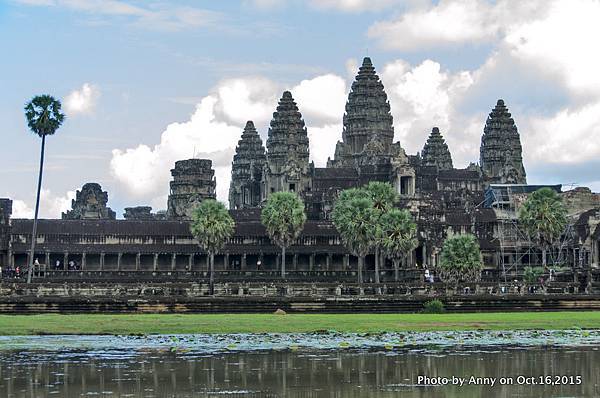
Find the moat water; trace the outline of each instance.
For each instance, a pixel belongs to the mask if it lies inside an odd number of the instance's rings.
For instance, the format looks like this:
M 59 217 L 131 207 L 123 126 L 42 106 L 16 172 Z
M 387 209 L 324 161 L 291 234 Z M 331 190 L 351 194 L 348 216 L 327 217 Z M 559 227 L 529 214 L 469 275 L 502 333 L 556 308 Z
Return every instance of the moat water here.
M 575 330 L 551 332 L 460 332 L 392 333 L 364 335 L 331 333 L 317 334 L 211 335 L 146 336 L 135 337 L 87 336 L 0 337 L 0 397 L 351 397 L 599 397 L 600 392 L 600 331 Z

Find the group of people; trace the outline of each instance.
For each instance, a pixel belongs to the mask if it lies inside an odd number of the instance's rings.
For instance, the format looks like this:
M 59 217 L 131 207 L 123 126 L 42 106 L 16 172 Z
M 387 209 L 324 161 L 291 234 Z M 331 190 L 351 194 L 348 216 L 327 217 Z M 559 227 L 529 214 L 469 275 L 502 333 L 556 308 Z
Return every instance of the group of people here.
M 76 261 L 72 260 L 67 263 L 67 270 L 80 270 L 81 268 L 80 264 Z M 54 265 L 54 270 L 63 270 L 65 269 L 63 264 L 62 264 L 60 260 L 57 260 Z
M 20 268 L 22 267 L 16 266 L 17 267 L 11 266 L 5 266 L 7 267 L 0 266 L 0 278 L 5 279 L 13 279 L 20 278 L 26 275 L 27 275 L 26 267 Z

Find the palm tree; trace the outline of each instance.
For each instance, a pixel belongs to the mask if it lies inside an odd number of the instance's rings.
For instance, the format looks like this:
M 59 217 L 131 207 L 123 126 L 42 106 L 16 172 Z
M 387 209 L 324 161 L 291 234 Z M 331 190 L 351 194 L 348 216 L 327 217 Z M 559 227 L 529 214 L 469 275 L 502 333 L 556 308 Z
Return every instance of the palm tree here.
M 395 281 L 399 280 L 399 263 L 401 259 L 405 259 L 418 245 L 418 241 L 416 237 L 417 230 L 417 226 L 408 210 L 392 209 L 381 217 L 381 221 L 383 236 L 383 248 L 386 254 L 393 260 L 394 266 Z
M 527 199 L 519 211 L 519 222 L 523 227 L 531 239 L 539 245 L 542 251 L 542 265 L 545 270 L 547 263 L 547 250 L 553 247 L 564 231 L 567 224 L 567 211 L 560 196 L 552 189 L 546 187 L 533 192 Z
M 298 237 L 302 231 L 306 220 L 306 215 L 304 209 L 304 204 L 297 194 L 293 192 L 277 192 L 270 195 L 261 214 L 261 220 L 266 229 L 270 239 L 276 243 L 282 250 L 281 275 L 285 279 L 285 256 L 286 248 L 290 246 Z
M 362 284 L 363 280 L 362 276 L 362 272 L 364 265 L 364 258 L 368 254 L 374 243 L 375 226 L 378 215 L 373 206 L 373 202 L 365 191 L 361 189 L 349 189 L 342 192 L 336 202 L 333 210 L 332 217 L 335 226 L 344 244 L 352 254 L 358 257 L 358 283 Z
M 476 237 L 470 234 L 452 236 L 446 239 L 443 244 L 438 272 L 441 279 L 447 283 L 456 284 L 461 281 L 470 282 L 479 281 L 483 264 L 481 258 L 480 248 Z
M 65 119 L 65 115 L 61 113 L 61 103 L 49 95 L 41 95 L 33 98 L 24 108 L 28 126 L 31 131 L 42 138 L 40 156 L 40 161 L 35 210 L 33 228 L 31 239 L 31 243 L 28 261 L 28 272 L 27 283 L 31 283 L 33 272 L 33 265 L 36 241 L 37 239 L 37 229 L 40 197 L 42 182 L 46 136 L 53 135 L 58 129 Z
M 193 236 L 198 240 L 200 247 L 208 253 L 209 259 L 209 288 L 211 296 L 214 292 L 214 257 L 215 253 L 221 250 L 234 231 L 235 223 L 225 206 L 222 203 L 212 199 L 206 199 L 192 212 L 192 221 L 190 225 L 190 229 Z
M 381 256 L 380 255 L 380 250 L 383 245 L 385 237 L 382 231 L 382 217 L 394 206 L 398 199 L 398 196 L 391 184 L 382 182 L 370 182 L 364 189 L 373 202 L 373 206 L 377 215 L 375 220 L 375 242 L 374 246 L 375 252 L 375 283 L 380 283 L 379 273 Z

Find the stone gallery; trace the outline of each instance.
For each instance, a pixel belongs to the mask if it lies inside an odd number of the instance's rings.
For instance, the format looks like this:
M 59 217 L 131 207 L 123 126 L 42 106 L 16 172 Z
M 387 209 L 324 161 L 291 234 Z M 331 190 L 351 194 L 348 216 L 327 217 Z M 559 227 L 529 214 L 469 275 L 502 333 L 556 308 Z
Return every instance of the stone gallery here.
M 520 230 L 517 220 L 518 209 L 528 194 L 544 186 L 527 184 L 520 138 L 514 119 L 503 100 L 498 100 L 484 123 L 479 162 L 462 169 L 454 168 L 451 152 L 440 130 L 434 126 L 420 153 L 407 155 L 400 142 L 394 142 L 393 120 L 384 87 L 369 58 L 365 58 L 350 91 L 343 118 L 343 134 L 325 168 L 315 167 L 309 159 L 309 140 L 301 112 L 289 91 L 284 92 L 273 115 L 265 146 L 252 121 L 248 121 L 241 134 L 232 163 L 229 207 L 236 224 L 234 236 L 216 257 L 216 280 L 265 280 L 279 278 L 280 250 L 270 240 L 260 221 L 260 209 L 271 193 L 282 191 L 297 192 L 303 200 L 308 220 L 300 237 L 288 250 L 287 279 L 303 281 L 355 282 L 357 259 L 344 247 L 330 219 L 335 200 L 342 190 L 378 181 L 391 183 L 401 198 L 397 206 L 410 211 L 418 225 L 418 246 L 404 263 L 400 277 L 403 282 L 419 280 L 422 269 L 437 266 L 444 239 L 453 234 L 472 233 L 478 238 L 485 266 L 482 278 L 490 281 L 511 280 L 526 267 L 541 264 L 541 253 Z M 108 206 L 108 194 L 97 183 L 86 183 L 77 193 L 70 210 L 62 214 L 62 219 L 46 219 L 39 222 L 35 257 L 41 271 L 37 277 L 66 279 L 70 278 L 152 280 L 171 278 L 195 280 L 206 276 L 207 256 L 198 246 L 188 230 L 191 211 L 204 199 L 216 197 L 216 180 L 210 159 L 178 160 L 171 171 L 172 177 L 166 211 L 154 213 L 149 206 L 127 207 L 121 221 Z M 560 185 L 550 185 L 562 198 L 569 212 L 569 226 L 550 255 L 553 264 L 568 270 L 568 278 L 594 277 L 600 255 L 600 195 L 582 187 L 564 191 Z M 12 267 L 26 266 L 33 220 L 11 218 L 11 200 L 0 198 L 0 265 Z M 382 282 L 393 282 L 396 276 L 388 259 L 380 270 Z M 374 280 L 373 255 L 366 258 L 365 282 Z

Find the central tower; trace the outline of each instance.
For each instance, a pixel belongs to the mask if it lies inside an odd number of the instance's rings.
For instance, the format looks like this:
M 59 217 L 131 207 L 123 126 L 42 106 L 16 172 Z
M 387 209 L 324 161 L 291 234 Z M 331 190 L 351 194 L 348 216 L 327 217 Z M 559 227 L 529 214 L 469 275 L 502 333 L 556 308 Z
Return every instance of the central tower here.
M 342 141 L 337 143 L 334 161 L 329 162 L 329 166 L 348 167 L 353 165 L 353 160 L 367 149 L 377 148 L 382 153 L 389 153 L 392 145 L 394 136 L 393 119 L 390 110 L 390 106 L 382 83 L 369 57 L 365 57 L 351 88 L 346 105 L 343 120 L 343 126 Z

